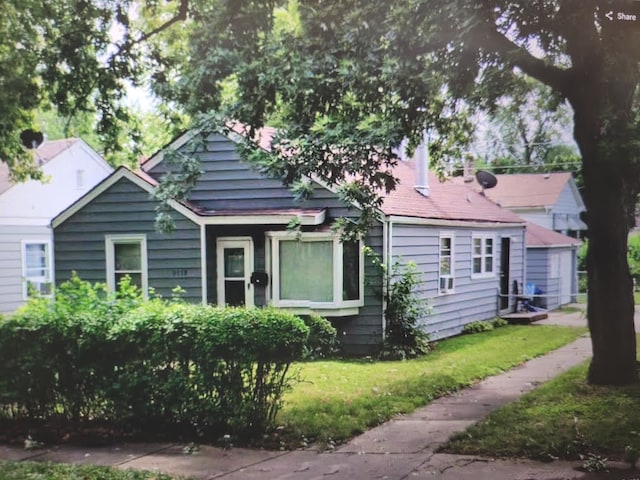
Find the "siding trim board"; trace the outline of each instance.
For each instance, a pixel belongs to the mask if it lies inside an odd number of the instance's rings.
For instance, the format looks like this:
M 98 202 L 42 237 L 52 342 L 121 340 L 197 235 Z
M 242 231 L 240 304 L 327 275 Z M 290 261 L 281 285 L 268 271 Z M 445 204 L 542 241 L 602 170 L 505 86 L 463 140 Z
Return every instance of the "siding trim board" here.
M 294 220 L 299 220 L 301 225 L 306 226 L 314 226 L 321 225 L 325 222 L 326 214 L 326 209 L 316 212 L 287 212 L 279 213 L 275 212 L 262 214 L 258 212 L 246 214 L 236 214 L 226 215 L 224 211 L 221 211 L 216 215 L 200 217 L 199 222 L 202 225 L 287 225 Z
M 119 181 L 120 179 L 125 178 L 150 194 L 155 193 L 155 187 L 144 180 L 126 167 L 120 167 L 112 174 L 52 220 L 51 224 L 54 229 L 59 226 Z M 196 224 L 200 224 L 198 215 L 184 206 L 174 201 L 168 202 L 172 208 Z
M 490 229 L 516 227 L 525 227 L 525 222 L 519 223 L 479 222 L 460 220 L 444 220 L 425 218 L 394 216 L 388 217 L 388 221 L 400 224 L 408 225 L 423 226 L 454 227 L 458 227 L 480 229 Z

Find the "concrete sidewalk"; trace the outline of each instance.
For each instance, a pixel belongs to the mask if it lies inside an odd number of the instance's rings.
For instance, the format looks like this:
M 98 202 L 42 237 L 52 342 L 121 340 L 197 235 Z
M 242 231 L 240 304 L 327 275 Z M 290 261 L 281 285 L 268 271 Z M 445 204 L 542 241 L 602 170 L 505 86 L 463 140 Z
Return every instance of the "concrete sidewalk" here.
M 588 336 L 583 336 L 574 342 L 544 356 L 532 360 L 506 373 L 489 378 L 467 389 L 437 400 L 409 415 L 399 417 L 367 432 L 332 452 L 319 453 L 312 449 L 282 452 L 234 448 L 227 450 L 202 445 L 197 452 L 185 454 L 181 444 L 135 444 L 96 448 L 61 446 L 31 452 L 6 446 L 0 446 L 0 459 L 46 461 L 72 463 L 87 463 L 164 472 L 196 479 L 252 480 L 275 479 L 306 480 L 318 479 L 347 480 L 384 479 L 388 480 L 419 479 L 447 480 L 451 479 L 506 480 L 633 479 L 632 473 L 619 471 L 608 474 L 589 475 L 575 470 L 579 463 L 564 462 L 542 463 L 525 460 L 501 460 L 434 453 L 452 434 L 463 430 L 502 405 L 515 400 L 531 389 L 590 357 L 591 345 Z M 544 323 L 567 324 L 585 324 L 584 315 L 579 312 L 570 314 L 552 313 Z

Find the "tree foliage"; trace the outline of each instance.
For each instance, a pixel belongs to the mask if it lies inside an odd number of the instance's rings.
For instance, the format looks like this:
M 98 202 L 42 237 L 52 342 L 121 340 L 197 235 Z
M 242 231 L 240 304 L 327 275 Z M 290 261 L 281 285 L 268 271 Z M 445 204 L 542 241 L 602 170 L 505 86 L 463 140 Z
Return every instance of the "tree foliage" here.
M 494 173 L 534 173 L 548 171 L 577 171 L 581 160 L 570 137 L 572 124 L 570 107 L 557 93 L 547 86 L 526 77 L 521 77 L 512 93 L 499 101 L 493 110 L 484 114 L 487 118 L 486 125 L 478 135 L 471 149 L 478 152 L 483 167 L 491 169 Z
M 0 159 L 9 164 L 13 175 L 17 180 L 29 177 L 39 178 L 40 174 L 32 159 L 20 141 L 20 132 L 30 128 L 38 128 L 45 116 L 66 135 L 71 130 L 85 134 L 87 124 L 95 135 L 89 135 L 89 143 L 98 143 L 106 157 L 112 157 L 117 164 L 136 156 L 135 149 L 141 138 L 137 124 L 146 122 L 130 114 L 125 97 L 129 87 L 137 85 L 144 79 L 147 51 L 143 46 L 155 36 L 186 17 L 186 6 L 173 12 L 171 17 L 164 16 L 148 31 L 141 31 L 140 27 L 148 27 L 137 19 L 135 0 L 54 0 L 43 2 L 32 0 L 4 0 L 0 5 L 0 143 Z M 134 149 L 134 153 L 122 154 L 123 149 Z M 148 1 L 149 6 L 157 5 L 156 1 Z
M 381 192 L 396 185 L 390 168 L 396 160 L 392 150 L 407 135 L 415 146 L 425 128 L 432 133 L 431 150 L 434 160 L 456 152 L 470 132 L 468 109 L 493 110 L 503 96 L 517 94 L 523 74 L 547 85 L 556 98 L 567 100 L 574 114 L 574 136 L 582 157 L 589 236 L 588 270 L 589 296 L 588 316 L 594 351 L 588 378 L 595 383 L 624 383 L 637 381 L 632 286 L 627 263 L 626 240 L 640 186 L 637 93 L 640 29 L 606 19 L 612 5 L 593 0 L 488 1 L 466 0 L 451 1 L 421 0 L 390 2 L 301 0 L 297 3 L 254 0 L 210 3 L 193 1 L 192 9 L 194 21 L 188 64 L 178 82 L 189 107 L 201 110 L 220 108 L 222 80 L 234 75 L 237 83 L 237 102 L 231 112 L 234 117 L 257 129 L 276 114 L 284 126 L 274 141 L 274 157 L 268 160 L 269 170 L 288 183 L 311 172 L 331 184 L 349 183 L 347 198 L 376 208 Z M 301 28 L 274 28 L 275 10 L 296 5 Z M 623 1 L 615 9 L 629 7 Z
M 588 376 L 595 383 L 625 383 L 637 380 L 632 287 L 628 268 L 626 236 L 633 220 L 640 183 L 637 87 L 639 82 L 640 30 L 634 23 L 607 20 L 608 11 L 631 8 L 630 2 L 609 3 L 596 0 L 406 0 L 393 2 L 304 0 L 140 0 L 143 21 L 133 21 L 132 0 L 62 0 L 40 3 L 30 0 L 7 0 L 0 5 L 2 83 L 0 105 L 4 114 L 0 128 L 0 157 L 12 162 L 21 152 L 14 133 L 30 123 L 30 113 L 40 101 L 54 103 L 63 115 L 95 107 L 100 111 L 99 134 L 115 141 L 118 123 L 126 117 L 121 100 L 125 80 L 139 82 L 143 68 L 151 68 L 155 92 L 194 113 L 224 108 L 229 117 L 247 124 L 249 136 L 273 119 L 280 127 L 273 141 L 271 156 L 259 158 L 267 171 L 291 185 L 310 174 L 341 188 L 343 197 L 364 207 L 362 230 L 373 220 L 382 192 L 395 188 L 392 167 L 397 160 L 394 150 L 406 136 L 413 148 L 427 129 L 430 133 L 430 151 L 434 160 L 459 155 L 473 130 L 469 114 L 477 109 L 494 110 L 503 96 L 516 94 L 523 74 L 548 86 L 556 98 L 566 100 L 573 110 L 574 136 L 582 158 L 589 233 L 588 270 L 589 295 L 588 318 L 595 352 Z M 109 35 L 115 24 L 120 29 L 116 42 Z

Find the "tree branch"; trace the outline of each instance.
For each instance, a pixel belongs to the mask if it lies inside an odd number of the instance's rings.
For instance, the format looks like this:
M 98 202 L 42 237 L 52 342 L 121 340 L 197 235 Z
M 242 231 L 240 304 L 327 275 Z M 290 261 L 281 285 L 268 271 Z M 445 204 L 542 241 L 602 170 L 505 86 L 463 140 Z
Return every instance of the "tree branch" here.
M 554 66 L 534 56 L 525 48 L 517 44 L 499 31 L 496 18 L 489 2 L 477 2 L 475 13 L 476 22 L 471 25 L 467 34 L 468 45 L 477 45 L 481 50 L 498 55 L 506 63 L 518 67 L 526 74 L 549 86 L 563 95 L 567 96 L 570 80 L 570 70 Z
M 472 35 L 473 41 L 488 52 L 497 54 L 501 59 L 507 63 L 518 67 L 525 73 L 530 76 L 549 86 L 566 97 L 570 85 L 570 71 L 549 64 L 543 60 L 535 57 L 529 51 L 510 40 L 496 29 L 495 25 L 490 25 L 483 23 L 475 27 Z
M 125 52 L 130 52 L 132 47 L 139 44 L 160 33 L 168 29 L 175 24 L 186 19 L 188 15 L 190 0 L 181 0 L 177 13 L 171 18 L 161 25 L 150 31 L 142 34 L 137 39 L 129 39 L 122 43 L 113 56 L 116 57 Z
M 181 0 L 180 6 L 176 15 L 163 24 L 149 32 L 143 34 L 131 43 L 131 45 L 139 44 L 169 28 L 176 23 L 186 20 L 188 14 L 189 6 L 189 0 Z

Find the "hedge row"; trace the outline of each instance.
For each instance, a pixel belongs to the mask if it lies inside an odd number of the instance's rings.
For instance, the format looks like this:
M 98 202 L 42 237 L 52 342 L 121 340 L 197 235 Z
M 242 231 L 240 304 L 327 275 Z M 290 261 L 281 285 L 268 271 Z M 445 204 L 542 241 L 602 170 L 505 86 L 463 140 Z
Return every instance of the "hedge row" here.
M 55 302 L 36 300 L 0 324 L 0 417 L 42 419 L 61 417 L 70 421 L 89 419 L 140 428 L 150 425 L 187 425 L 201 434 L 232 433 L 241 436 L 253 436 L 263 432 L 274 420 L 283 392 L 289 385 L 291 363 L 302 357 L 310 330 L 301 319 L 285 312 L 272 309 L 217 308 L 160 300 L 143 301 L 136 290 L 125 282 L 116 296 L 107 296 L 102 285 L 92 285 L 75 278 L 58 290 Z

